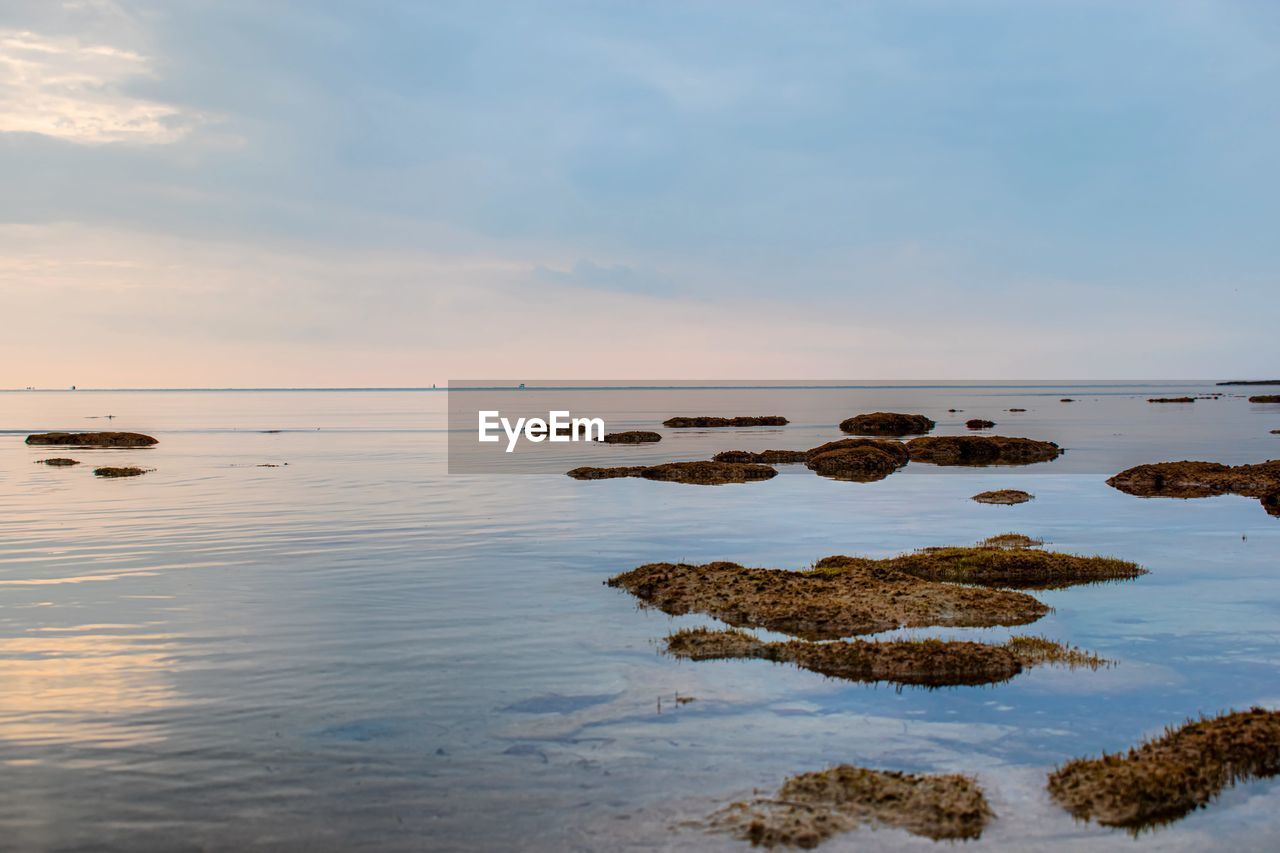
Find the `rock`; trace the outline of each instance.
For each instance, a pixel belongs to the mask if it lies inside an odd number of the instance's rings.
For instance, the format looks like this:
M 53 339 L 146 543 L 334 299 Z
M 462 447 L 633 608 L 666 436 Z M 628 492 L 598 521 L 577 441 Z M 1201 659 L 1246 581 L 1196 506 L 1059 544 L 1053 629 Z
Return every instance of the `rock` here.
M 1056 443 L 1015 437 L 966 435 L 962 436 L 931 436 L 913 439 L 906 444 L 911 460 L 940 465 L 1019 465 L 1050 461 L 1060 455 L 1062 451 Z
M 719 462 L 775 464 L 788 464 L 805 462 L 807 455 L 806 451 L 773 450 L 767 450 L 756 452 L 735 450 L 718 453 L 713 457 L 713 461 Z
M 971 419 L 966 422 L 966 428 L 973 430 L 978 430 L 991 428 L 997 425 L 993 421 L 981 419 Z
M 978 547 L 1011 549 L 1035 547 L 1044 544 L 1043 540 L 1036 539 L 1019 533 L 1004 533 L 987 538 L 978 543 Z
M 902 465 L 885 451 L 872 447 L 865 446 L 842 449 L 837 449 L 810 456 L 805 463 L 807 467 L 821 476 L 848 481 L 867 482 L 882 480 L 897 470 Z
M 1271 380 L 1235 380 L 1215 383 L 1219 386 L 1253 386 L 1276 385 L 1280 385 L 1280 379 L 1275 379 Z
M 118 467 L 108 467 L 96 467 L 93 472 L 97 477 L 114 478 L 139 476 L 146 473 L 147 469 L 132 466 Z
M 1024 408 L 1011 408 L 1006 411 L 1013 413 L 1025 412 L 1028 410 Z
M 703 612 L 735 627 L 760 627 L 809 639 L 832 639 L 908 627 L 968 627 L 1027 624 L 1041 618 L 1049 608 L 1026 593 L 929 581 L 869 561 L 805 572 L 745 567 L 727 561 L 703 565 L 651 563 L 609 579 L 608 586 L 625 589 L 646 603 L 672 615 Z
M 1062 398 L 1061 397 L 1060 402 L 1065 403 L 1069 403 L 1074 402 L 1076 401 L 1072 398 Z
M 591 467 L 580 467 L 567 472 L 568 477 L 581 480 L 590 480 L 635 477 L 659 481 L 706 485 L 715 485 L 750 482 L 769 479 L 777 475 L 777 470 L 767 465 L 709 461 L 667 463 L 649 466 Z
M 1107 484 L 1125 493 L 1145 497 L 1199 498 L 1231 493 L 1260 499 L 1264 508 L 1271 513 L 1268 498 L 1280 492 L 1280 459 L 1249 465 L 1229 466 L 1218 463 L 1195 461 L 1170 462 L 1142 465 L 1125 470 L 1107 480 Z
M 665 652 L 675 657 L 692 660 L 757 659 L 789 664 L 833 678 L 866 683 L 886 682 L 895 684 L 934 687 L 1000 683 L 1013 677 L 1027 667 L 1051 662 L 1096 668 L 1107 663 L 1098 657 L 1041 638 L 1021 637 L 1000 645 L 977 642 L 933 639 L 885 641 L 850 640 L 816 643 L 803 641 L 765 642 L 744 631 L 700 628 L 682 630 L 666 638 Z
M 1276 776 L 1280 771 L 1280 712 L 1257 708 L 1190 722 L 1119 754 L 1104 754 L 1101 758 L 1072 760 L 1049 775 L 1048 788 L 1051 797 L 1078 819 L 1094 820 L 1103 825 L 1139 829 L 1168 823 L 1210 803 L 1223 789 L 1241 781 Z
M 1251 403 L 1260 404 L 1271 404 L 1280 403 L 1280 395 L 1258 395 L 1254 396 L 1250 396 L 1247 400 Z
M 157 444 L 157 439 L 140 433 L 124 432 L 93 432 L 77 433 L 54 432 L 29 435 L 26 440 L 26 444 L 36 446 L 117 447 L 145 447 Z
M 742 416 L 729 418 L 708 416 L 698 416 L 694 417 L 674 417 L 664 421 L 663 426 L 670 428 L 718 428 L 768 426 L 784 426 L 789 423 L 787 418 L 780 416 Z
M 62 467 L 73 466 L 81 463 L 77 460 L 66 458 L 47 458 L 49 459 L 37 460 L 37 464 L 43 464 L 56 467 Z
M 711 828 L 731 834 L 755 846 L 812 848 L 833 836 L 856 829 L 862 824 L 894 826 L 931 839 L 977 839 L 994 814 L 976 780 L 962 775 L 917 775 L 891 771 L 880 771 L 844 764 L 821 771 L 801 774 L 787 779 L 774 797 L 734 803 L 708 818 Z
M 867 558 L 837 555 L 821 559 L 815 565 L 815 571 L 838 571 L 849 568 L 882 568 L 930 581 L 958 583 L 1005 588 L 1042 589 L 1061 588 L 1078 584 L 1131 579 L 1148 573 L 1135 563 L 1108 557 L 1092 556 L 1087 557 L 1041 550 L 1023 544 L 1032 541 L 1024 537 L 1015 545 L 1015 534 L 1002 537 L 1003 541 L 985 542 L 973 547 L 953 547 L 927 548 L 899 556 L 872 560 Z
M 570 478 L 581 480 L 594 480 L 633 477 L 640 477 L 649 466 L 633 466 L 599 467 L 584 466 L 570 470 L 567 474 Z
M 840 423 L 840 431 L 851 434 L 882 436 L 900 436 L 926 433 L 933 429 L 936 422 L 922 415 L 884 412 L 877 412 L 855 416 Z
M 1014 505 L 1024 503 L 1034 499 L 1033 495 L 1021 490 L 1004 489 L 984 492 L 972 496 L 972 500 L 985 504 Z
M 1190 397 L 1163 397 L 1161 398 L 1149 398 L 1146 402 L 1153 403 L 1194 403 L 1196 398 Z
M 825 443 L 806 451 L 806 460 L 811 458 L 834 451 L 861 448 L 872 448 L 888 454 L 900 465 L 905 465 L 911 459 L 906 444 L 900 441 L 889 439 L 863 438 L 846 438 Z
M 672 482 L 713 485 L 750 482 L 770 479 L 777 475 L 776 469 L 766 465 L 721 463 L 709 461 L 667 463 L 648 467 L 639 475 L 645 479 Z
M 659 433 L 650 431 L 625 431 L 617 433 L 609 433 L 604 436 L 603 441 L 610 444 L 627 444 L 650 443 L 660 441 L 662 437 Z

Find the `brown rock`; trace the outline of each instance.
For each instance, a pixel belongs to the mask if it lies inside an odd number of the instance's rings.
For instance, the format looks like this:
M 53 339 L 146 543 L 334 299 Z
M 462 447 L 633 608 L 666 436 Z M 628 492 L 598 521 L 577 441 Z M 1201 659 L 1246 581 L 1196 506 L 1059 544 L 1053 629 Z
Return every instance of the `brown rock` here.
M 1255 396 L 1251 396 L 1247 399 L 1250 403 L 1269 404 L 1280 403 L 1280 395 L 1257 395 Z
M 590 480 L 634 477 L 669 482 L 706 485 L 742 483 L 769 479 L 777 475 L 776 469 L 766 465 L 708 461 L 666 463 L 652 466 L 580 467 L 567 472 L 568 477 L 581 480 Z
M 1243 780 L 1272 777 L 1280 773 L 1280 712 L 1254 708 L 1248 711 L 1229 713 L 1215 718 L 1193 721 L 1129 750 L 1126 754 L 1104 754 L 1101 758 L 1072 760 L 1049 775 L 1048 788 L 1051 797 L 1078 818 L 1135 830 L 1173 821 L 1211 802 L 1223 789 Z
M 147 472 L 147 470 L 139 467 L 128 466 L 122 467 L 96 467 L 93 472 L 97 477 L 114 478 L 139 476 Z
M 869 634 L 901 627 L 1018 625 L 1036 621 L 1049 610 L 1044 604 L 1024 593 L 928 581 L 869 562 L 809 571 L 792 571 L 743 567 L 734 563 L 723 562 L 700 565 L 661 563 L 649 564 L 611 578 L 607 585 L 627 590 L 646 603 L 670 614 L 705 613 L 736 627 L 761 627 L 810 639 L 832 639 L 859 634 Z
M 848 481 L 869 482 L 885 479 L 902 465 L 892 455 L 874 447 L 864 446 L 832 450 L 811 456 L 806 460 L 806 466 L 821 476 Z
M 712 459 L 716 462 L 754 463 L 767 464 L 771 465 L 800 463 L 806 460 L 808 454 L 804 451 L 778 450 L 767 450 L 756 452 L 735 450 L 718 453 Z
M 710 826 L 754 844 L 767 847 L 788 846 L 811 849 L 832 836 L 852 830 L 863 824 L 894 826 L 931 839 L 977 839 L 994 815 L 975 779 L 960 775 L 918 775 L 889 771 L 879 771 L 848 765 L 839 765 L 823 771 L 797 775 L 786 780 L 774 797 L 735 803 L 710 816 Z
M 660 441 L 662 437 L 659 433 L 650 431 L 625 431 L 623 432 L 606 434 L 603 439 L 604 443 L 617 444 L 627 444 L 650 443 Z
M 1231 493 L 1260 499 L 1264 508 L 1272 514 L 1273 496 L 1280 492 L 1280 460 L 1272 460 L 1263 463 L 1233 466 L 1201 461 L 1170 462 L 1142 465 L 1126 470 L 1109 479 L 1106 483 L 1123 492 L 1143 497 L 1199 498 Z
M 789 423 L 787 418 L 780 416 L 742 416 L 729 418 L 709 416 L 697 416 L 695 417 L 674 417 L 664 421 L 663 425 L 669 428 L 717 428 L 740 427 L 769 426 L 784 426 Z
M 933 429 L 936 422 L 922 415 L 884 412 L 877 412 L 855 416 L 840 423 L 841 432 L 853 434 L 879 436 L 900 436 L 926 433 Z
M 1022 490 L 1003 489 L 983 492 L 972 496 L 972 500 L 980 503 L 1002 505 L 1014 505 L 1024 503 L 1034 499 L 1033 495 Z
M 913 439 L 906 443 L 912 460 L 940 465 L 1022 465 L 1054 460 L 1062 452 L 1058 445 L 1052 442 L 1013 437 L 964 435 L 960 436 L 931 436 Z
M 973 430 L 987 429 L 996 426 L 995 422 L 989 420 L 979 419 L 971 419 L 966 422 L 966 428 Z
M 145 447 L 157 444 L 157 439 L 140 433 L 124 432 L 91 432 L 79 433 L 53 432 L 27 436 L 26 444 L 36 446 L 116 447 Z
M 49 459 L 37 460 L 37 464 L 43 464 L 56 467 L 62 467 L 73 466 L 81 463 L 77 460 L 66 458 L 47 458 Z
M 1190 397 L 1165 397 L 1163 398 L 1149 398 L 1146 402 L 1153 403 L 1194 403 L 1196 398 Z

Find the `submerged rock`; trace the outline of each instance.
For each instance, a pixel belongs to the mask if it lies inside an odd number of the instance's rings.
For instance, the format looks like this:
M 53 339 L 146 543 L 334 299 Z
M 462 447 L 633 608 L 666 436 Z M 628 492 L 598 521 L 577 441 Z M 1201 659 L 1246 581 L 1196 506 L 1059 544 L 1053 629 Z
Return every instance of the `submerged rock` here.
M 806 466 L 821 476 L 843 480 L 861 482 L 870 482 L 884 479 L 897 470 L 903 464 L 884 451 L 871 446 L 863 446 L 831 450 L 811 456 L 806 460 Z
M 760 627 L 809 639 L 831 639 L 904 627 L 1021 625 L 1035 621 L 1049 611 L 1046 605 L 1025 593 L 928 581 L 869 561 L 853 565 L 810 571 L 747 568 L 729 561 L 699 565 L 663 563 L 647 564 L 607 580 L 609 586 L 625 589 L 644 602 L 670 614 L 704 613 L 736 627 Z
M 1135 563 L 1108 557 L 1075 555 L 1042 550 L 1022 543 L 1036 541 L 1025 538 L 1015 547 L 1010 547 L 1008 539 L 1012 534 L 1004 541 L 994 545 L 983 543 L 973 547 L 948 547 L 928 548 L 895 557 L 876 559 L 838 555 L 821 559 L 815 565 L 815 570 L 840 570 L 852 567 L 882 567 L 929 581 L 961 583 L 1004 588 L 1047 589 L 1103 581 L 1131 579 L 1149 573 Z
M 1026 412 L 1028 410 L 1024 408 L 1018 408 L 1014 407 L 1016 408 L 1011 408 L 1006 411 L 1014 413 Z
M 611 444 L 626 444 L 649 443 L 660 441 L 662 437 L 659 433 L 650 431 L 625 431 L 617 433 L 608 433 L 603 438 L 603 442 Z
M 1025 491 L 1008 489 L 981 492 L 971 497 L 973 501 L 986 504 L 1013 505 L 1024 503 L 1034 499 L 1033 495 Z
M 1196 398 L 1190 397 L 1165 397 L 1163 398 L 1149 398 L 1146 402 L 1153 403 L 1194 403 Z
M 589 480 L 634 477 L 669 482 L 709 485 L 750 482 L 769 479 L 777 475 L 777 470 L 767 465 L 708 461 L 678 462 L 647 466 L 597 467 L 584 466 L 567 472 L 568 477 L 581 480 Z
M 930 839 L 977 839 L 994 815 L 980 787 L 973 778 L 956 774 L 921 775 L 873 770 L 845 764 L 818 772 L 804 773 L 787 779 L 774 797 L 734 803 L 709 817 L 710 826 L 762 847 L 791 846 L 809 849 L 838 834 L 850 831 L 864 824 L 893 826 Z
M 812 458 L 829 452 L 861 448 L 873 448 L 890 456 L 900 465 L 905 465 L 911 458 L 906 444 L 898 440 L 875 438 L 846 438 L 825 443 L 806 451 L 807 458 Z
M 989 420 L 979 419 L 970 419 L 965 424 L 968 429 L 974 430 L 987 429 L 996 426 L 995 422 Z
M 54 432 L 29 435 L 26 440 L 26 444 L 36 446 L 118 447 L 145 447 L 157 444 L 159 440 L 147 435 L 130 432 L 87 432 L 81 433 Z
M 1010 532 L 989 537 L 978 543 L 979 547 L 1008 549 L 1015 548 L 1028 548 L 1043 545 L 1043 540 L 1037 539 L 1022 534 Z
M 711 428 L 734 427 L 774 426 L 786 426 L 789 422 L 787 418 L 780 416 L 741 416 L 732 418 L 708 416 L 696 416 L 694 417 L 674 417 L 664 421 L 663 426 L 670 428 Z
M 851 434 L 881 436 L 900 436 L 926 433 L 933 429 L 936 422 L 922 415 L 885 412 L 876 412 L 852 417 L 841 422 L 839 426 L 842 432 Z
M 1258 395 L 1254 396 L 1250 396 L 1247 400 L 1251 403 L 1267 403 L 1269 404 L 1280 403 L 1280 395 Z
M 1062 398 L 1061 397 L 1060 402 L 1065 403 L 1069 403 L 1074 402 L 1076 401 L 1072 398 Z
M 81 463 L 77 460 L 66 458 L 47 458 L 49 459 L 37 460 L 37 464 L 43 464 L 56 467 L 62 467 L 73 466 Z
M 718 453 L 713 457 L 713 461 L 720 462 L 774 464 L 785 464 L 802 463 L 807 459 L 807 451 L 776 450 L 752 451 L 731 450 Z
M 882 641 L 850 640 L 816 643 L 799 640 L 768 643 L 738 629 L 717 630 L 699 628 L 682 630 L 666 638 L 665 652 L 673 656 L 690 660 L 757 659 L 789 664 L 834 678 L 866 683 L 885 682 L 904 685 L 932 687 L 989 684 L 1007 681 L 1027 667 L 1048 663 L 1097 668 L 1105 663 L 1101 658 L 1042 638 L 1016 637 L 1001 645 L 967 641 L 927 639 Z
M 1193 721 L 1129 750 L 1126 754 L 1104 754 L 1101 758 L 1072 760 L 1049 775 L 1048 788 L 1051 797 L 1078 818 L 1094 820 L 1104 825 L 1138 829 L 1176 820 L 1213 800 L 1224 788 L 1244 780 L 1272 777 L 1280 773 L 1280 712 L 1254 708 L 1248 711 L 1229 713 L 1215 718 Z
M 146 473 L 147 469 L 132 466 L 116 467 L 108 467 L 96 467 L 93 472 L 96 476 L 110 478 L 128 477 L 139 476 Z
M 1263 463 L 1234 466 L 1202 461 L 1183 461 L 1141 465 L 1126 470 L 1107 480 L 1107 484 L 1125 493 L 1143 497 L 1199 498 L 1231 493 L 1260 499 L 1267 512 L 1273 514 L 1276 496 L 1280 494 L 1280 460 L 1271 460 Z
M 906 444 L 911 460 L 940 465 L 1021 465 L 1050 461 L 1058 457 L 1063 451 L 1056 443 L 1015 437 L 963 435 L 959 436 L 931 436 L 912 439 Z

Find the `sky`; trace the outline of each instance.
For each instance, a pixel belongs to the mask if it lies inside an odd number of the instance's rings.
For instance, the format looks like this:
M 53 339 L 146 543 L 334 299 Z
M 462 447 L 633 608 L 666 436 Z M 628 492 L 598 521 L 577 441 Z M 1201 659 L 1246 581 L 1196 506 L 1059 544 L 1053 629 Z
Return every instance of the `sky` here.
M 0 0 L 0 387 L 240 387 L 425 386 L 454 378 L 607 379 L 843 379 L 1268 378 L 1280 373 L 1280 4 L 1272 2 L 885 0 L 881 2 L 447 2 L 239 0 Z

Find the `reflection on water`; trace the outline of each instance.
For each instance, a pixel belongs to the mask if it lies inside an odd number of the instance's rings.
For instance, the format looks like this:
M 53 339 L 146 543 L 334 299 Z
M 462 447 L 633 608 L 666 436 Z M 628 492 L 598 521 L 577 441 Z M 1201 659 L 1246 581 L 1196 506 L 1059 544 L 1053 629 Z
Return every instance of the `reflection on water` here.
M 1280 828 L 1280 790 L 1271 782 L 1238 786 L 1209 808 L 1141 839 L 1071 820 L 1042 791 L 1047 770 L 1068 758 L 1122 748 L 1190 716 L 1259 704 L 1280 708 L 1280 522 L 1257 511 L 1257 500 L 1227 496 L 1191 502 L 1130 497 L 1105 486 L 1105 477 L 1139 463 L 1194 457 L 1236 464 L 1280 457 L 1275 413 L 1236 397 L 1175 407 L 1147 405 L 1146 397 L 1202 393 L 1208 386 L 1056 387 L 793 391 L 615 393 L 607 401 L 610 429 L 649 428 L 671 414 L 782 413 L 794 423 L 771 433 L 692 431 L 651 446 L 590 449 L 613 460 L 699 459 L 723 449 L 805 448 L 839 436 L 835 423 L 865 410 L 919 411 L 939 421 L 938 434 L 962 434 L 968 417 L 995 419 L 998 433 L 1057 440 L 1068 452 L 1056 462 L 1016 469 L 943 469 L 914 463 L 877 484 L 839 483 L 793 467 L 767 483 L 704 488 L 635 480 L 580 483 L 558 475 L 446 476 L 443 393 L 0 393 L 0 758 L 6 769 L 0 819 L 7 845 L 33 849 L 269 846 L 284 849 L 744 849 L 738 841 L 704 833 L 696 820 L 755 787 L 773 791 L 785 776 L 842 761 L 909 771 L 977 773 L 999 817 L 973 849 L 1266 849 Z M 1054 550 L 1124 557 L 1153 570 L 1136 581 L 1035 593 L 1054 608 L 1032 631 L 1117 661 L 1100 671 L 1037 668 L 1006 684 L 930 691 L 852 684 L 761 661 L 675 661 L 657 652 L 670 630 L 715 622 L 646 611 L 602 580 L 647 561 L 727 561 L 792 568 L 834 553 L 885 556 L 927 545 L 968 544 L 1011 529 L 1041 538 Z M 155 468 L 132 481 L 98 481 L 86 465 L 55 470 L 32 462 L 48 454 L 21 444 L 27 431 L 92 428 L 101 414 L 162 440 L 153 450 L 79 451 L 68 456 Z M 836 838 L 823 849 L 938 849 L 931 842 L 888 829 Z M 1003 487 L 1026 488 L 1037 500 L 1014 507 L 975 505 L 970 495 Z M 888 633 L 1004 641 L 1008 629 L 946 629 Z

